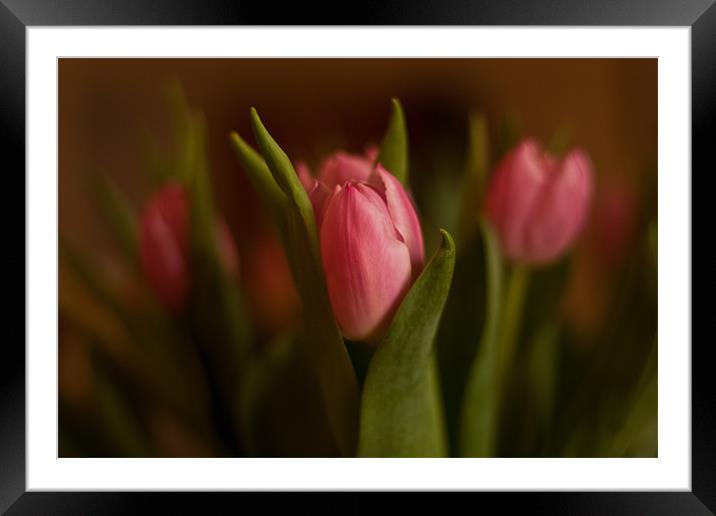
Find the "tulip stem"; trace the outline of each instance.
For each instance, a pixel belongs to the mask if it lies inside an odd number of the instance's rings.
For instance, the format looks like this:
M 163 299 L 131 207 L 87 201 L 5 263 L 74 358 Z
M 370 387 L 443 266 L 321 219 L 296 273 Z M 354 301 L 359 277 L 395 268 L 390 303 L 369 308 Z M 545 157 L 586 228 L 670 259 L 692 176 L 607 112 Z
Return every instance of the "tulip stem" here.
M 509 367 L 513 358 L 521 326 L 521 322 L 524 300 L 529 281 L 529 269 L 522 265 L 515 265 L 509 277 L 507 288 L 505 294 L 500 332 L 500 340 L 498 366 L 499 377 L 503 378 Z

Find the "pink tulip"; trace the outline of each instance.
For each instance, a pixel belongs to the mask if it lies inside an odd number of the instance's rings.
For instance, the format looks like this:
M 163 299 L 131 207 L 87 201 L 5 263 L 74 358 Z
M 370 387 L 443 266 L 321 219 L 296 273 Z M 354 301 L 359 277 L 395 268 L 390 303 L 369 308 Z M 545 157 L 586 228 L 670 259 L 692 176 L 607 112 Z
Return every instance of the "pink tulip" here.
M 348 181 L 368 181 L 371 176 L 378 151 L 377 147 L 371 145 L 367 147 L 364 155 L 351 154 L 341 151 L 336 152 L 322 161 L 317 179 L 312 176 L 305 162 L 299 162 L 296 166 L 296 170 L 303 185 L 308 193 L 314 209 L 317 226 L 320 227 L 324 204 L 331 194 L 335 186 L 341 185 Z
M 190 288 L 189 253 L 189 210 L 187 194 L 183 187 L 176 183 L 168 183 L 148 201 L 141 216 L 140 229 L 140 261 L 145 277 L 160 300 L 166 307 L 175 312 L 181 311 L 186 303 Z M 218 220 L 216 226 L 218 246 L 224 267 L 233 277 L 238 275 L 239 259 L 233 239 L 224 220 Z
M 539 264 L 551 262 L 560 257 L 573 243 L 585 223 L 592 194 L 592 166 L 586 154 L 580 150 L 572 150 L 562 159 L 555 158 L 539 147 L 537 143 L 529 139 L 524 141 L 504 157 L 495 170 L 487 192 L 486 212 L 499 237 L 503 253 L 511 260 L 527 264 Z
M 397 308 L 423 266 L 424 259 L 423 238 L 418 217 L 409 196 L 398 180 L 380 165 L 372 166 L 373 157 L 362 158 L 339 153 L 326 160 L 317 179 L 311 179 L 305 167 L 297 167 L 314 206 L 320 237 L 321 253 L 329 296 L 335 317 L 344 336 L 349 339 L 375 342 L 388 327 Z

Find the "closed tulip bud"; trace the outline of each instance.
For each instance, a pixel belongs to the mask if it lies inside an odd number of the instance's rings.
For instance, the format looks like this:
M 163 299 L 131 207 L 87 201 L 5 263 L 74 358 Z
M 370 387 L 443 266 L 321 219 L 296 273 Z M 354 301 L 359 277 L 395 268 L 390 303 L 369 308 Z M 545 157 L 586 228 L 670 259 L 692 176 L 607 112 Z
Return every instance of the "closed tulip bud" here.
M 591 164 L 585 153 L 580 150 L 572 150 L 559 160 L 544 151 L 532 140 L 525 140 L 504 157 L 496 169 L 488 187 L 486 203 L 486 213 L 497 233 L 505 256 L 516 262 L 527 264 L 542 264 L 556 260 L 570 247 L 582 229 L 588 213 L 593 189 Z
M 400 303 L 422 268 L 424 259 L 423 238 L 417 214 L 409 197 L 398 180 L 380 165 L 368 169 L 369 173 L 362 167 L 356 167 L 356 161 L 339 156 L 329 167 L 323 168 L 317 183 L 328 188 L 323 178 L 331 184 L 331 193 L 315 216 L 320 221 L 320 245 L 328 292 L 334 315 L 344 336 L 349 339 L 375 342 L 387 328 Z
M 299 178 L 308 194 L 312 204 L 318 228 L 320 226 L 326 200 L 330 197 L 335 186 L 344 184 L 348 181 L 369 181 L 373 170 L 373 164 L 378 154 L 378 148 L 370 144 L 363 155 L 351 154 L 341 151 L 336 152 L 323 160 L 320 167 L 317 179 L 312 176 L 306 163 L 302 162 L 297 163 L 296 168 Z
M 168 183 L 149 200 L 142 213 L 140 224 L 140 263 L 145 276 L 150 286 L 162 303 L 173 312 L 180 312 L 185 305 L 190 290 L 189 237 L 189 208 L 187 194 L 183 187 L 176 183 Z M 239 259 L 234 242 L 228 228 L 223 220 L 218 220 L 216 227 L 217 243 L 224 267 L 233 276 L 238 275 Z

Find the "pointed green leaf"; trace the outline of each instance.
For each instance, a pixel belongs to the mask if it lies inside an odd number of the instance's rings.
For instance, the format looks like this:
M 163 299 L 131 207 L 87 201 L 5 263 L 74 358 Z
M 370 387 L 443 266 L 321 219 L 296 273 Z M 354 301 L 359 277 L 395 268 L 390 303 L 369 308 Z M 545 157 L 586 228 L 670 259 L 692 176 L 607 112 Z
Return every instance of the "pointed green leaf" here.
M 265 128 L 256 111 L 251 109 L 252 127 L 263 156 L 276 183 L 286 196 L 286 203 L 279 226 L 282 230 L 282 237 L 293 275 L 304 308 L 305 337 L 311 362 L 315 365 L 327 414 L 339 447 L 344 455 L 352 455 L 355 451 L 358 410 L 358 391 L 356 377 L 343 340 L 333 316 L 325 284 L 319 248 L 318 235 L 312 205 L 288 157 Z
M 230 134 L 230 141 L 237 157 L 241 163 L 247 174 L 251 183 L 261 199 L 264 205 L 268 207 L 273 212 L 274 216 L 284 212 L 287 201 L 287 196 L 278 185 L 274 179 L 269 168 L 261 155 L 245 142 L 238 133 L 232 131 Z
M 463 399 L 463 404 L 460 428 L 460 455 L 468 457 L 491 457 L 495 451 L 498 394 L 499 330 L 501 315 L 503 281 L 501 260 L 498 243 L 494 232 L 486 222 L 481 227 L 486 257 L 486 284 L 487 294 L 485 322 L 480 344 L 471 368 Z
M 408 181 L 408 166 L 409 166 L 407 129 L 402 107 L 398 99 L 394 98 L 391 101 L 391 110 L 389 122 L 376 162 L 380 164 L 398 178 L 403 185 L 407 187 Z
M 272 173 L 275 181 L 288 198 L 291 205 L 292 215 L 297 215 L 300 219 L 301 225 L 308 241 L 308 248 L 315 262 L 320 263 L 318 236 L 312 205 L 289 158 L 269 133 L 260 119 L 256 110 L 251 108 L 251 120 L 254 133 L 267 165 Z
M 194 146 L 198 145 L 194 116 L 190 108 L 182 87 L 178 81 L 174 81 L 166 89 L 166 100 L 169 110 L 174 148 L 173 152 L 174 156 L 172 175 L 181 182 L 189 181 L 193 174 L 193 168 L 196 164 L 197 150 Z
M 442 231 L 442 244 L 404 299 L 387 333 L 369 364 L 364 387 L 361 408 L 359 455 L 366 457 L 440 457 L 446 455 L 446 437 L 433 353 L 433 342 L 451 284 L 455 258 L 454 242 L 446 231 Z
M 214 204 L 210 181 L 206 151 L 206 129 L 204 117 L 199 113 L 191 113 L 189 117 L 188 138 L 186 142 L 184 167 L 187 171 L 186 181 L 189 189 L 191 228 L 191 237 L 194 247 L 203 253 L 207 253 L 217 262 L 218 252 L 215 236 L 215 221 Z

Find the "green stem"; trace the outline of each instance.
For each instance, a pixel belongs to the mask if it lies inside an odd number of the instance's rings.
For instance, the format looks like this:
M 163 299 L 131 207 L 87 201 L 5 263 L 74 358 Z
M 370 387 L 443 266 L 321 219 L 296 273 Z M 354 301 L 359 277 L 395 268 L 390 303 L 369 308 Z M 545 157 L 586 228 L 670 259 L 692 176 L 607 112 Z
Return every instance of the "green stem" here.
M 509 367 L 513 358 L 521 326 L 521 322 L 524 300 L 529 281 L 529 269 L 521 265 L 515 265 L 510 275 L 505 295 L 499 335 L 498 375 L 501 379 Z

